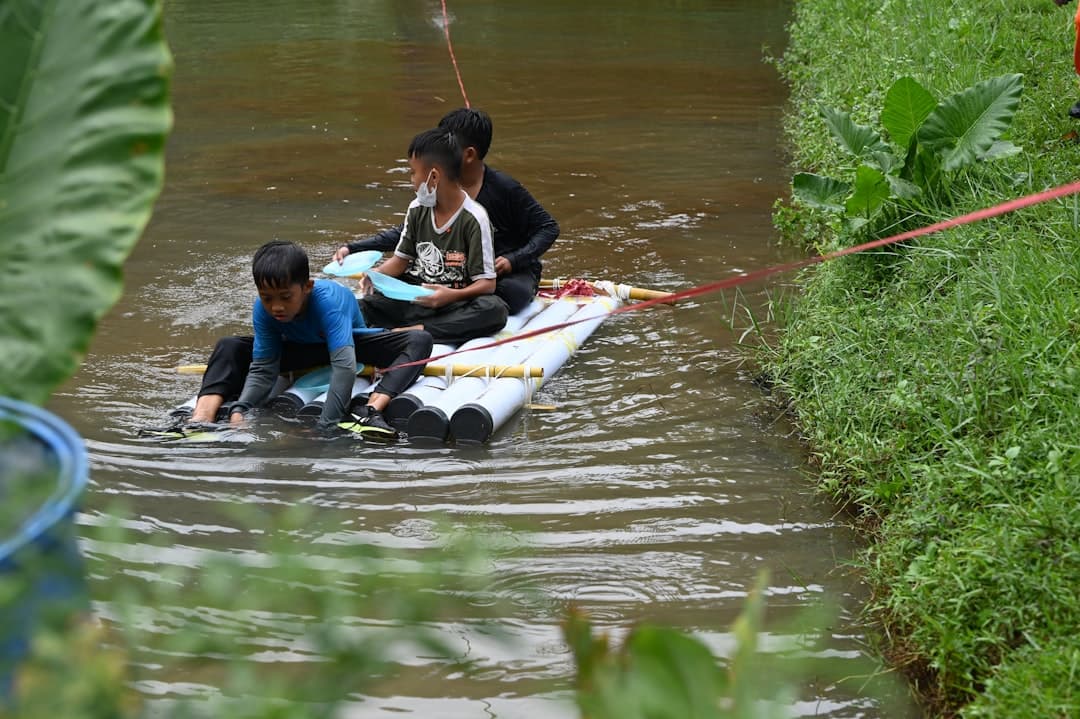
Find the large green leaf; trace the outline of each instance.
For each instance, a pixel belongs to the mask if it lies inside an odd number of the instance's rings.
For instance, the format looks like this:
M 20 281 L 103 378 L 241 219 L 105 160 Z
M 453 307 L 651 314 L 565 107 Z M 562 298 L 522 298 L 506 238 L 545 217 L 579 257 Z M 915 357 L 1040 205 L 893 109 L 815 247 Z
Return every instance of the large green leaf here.
M 945 170 L 953 170 L 971 164 L 988 151 L 1010 125 L 1018 105 L 1023 88 L 1022 74 L 1010 74 L 984 81 L 947 98 L 929 115 L 918 131 L 918 139 L 921 144 L 938 152 Z
M 870 127 L 858 124 L 853 121 L 849 113 L 840 110 L 829 108 L 822 108 L 821 113 L 830 132 L 841 148 L 856 158 L 864 158 L 880 152 L 889 153 L 890 149 L 877 132 Z
M 163 145 L 171 122 L 167 90 L 172 61 L 162 36 L 160 4 L 157 0 L 0 0 L 0 265 L 5 273 L 0 298 L 0 393 L 41 404 L 53 388 L 77 368 L 98 320 L 121 295 L 121 264 L 143 230 L 163 181 Z
M 988 150 L 981 154 L 978 159 L 982 161 L 991 161 L 1005 158 L 1017 155 L 1023 151 L 1022 147 L 1016 145 L 1009 141 L 999 140 L 994 142 Z
M 793 196 L 802 203 L 815 208 L 838 212 L 842 212 L 844 208 L 844 200 L 851 190 L 850 184 L 832 178 L 810 173 L 797 173 L 792 180 L 792 186 Z
M 857 169 L 853 192 L 851 196 L 847 201 L 845 207 L 847 214 L 852 217 L 870 220 L 879 210 L 886 200 L 890 199 L 891 193 L 890 186 L 884 174 L 875 168 L 863 165 Z
M 905 179 L 891 175 L 887 175 L 886 177 L 892 196 L 905 200 L 914 199 L 922 194 L 921 188 L 913 183 Z
M 907 149 L 911 138 L 934 109 L 937 103 L 934 97 L 914 79 L 910 77 L 902 77 L 895 82 L 886 93 L 881 119 L 882 124 L 888 132 L 893 141 L 902 148 Z

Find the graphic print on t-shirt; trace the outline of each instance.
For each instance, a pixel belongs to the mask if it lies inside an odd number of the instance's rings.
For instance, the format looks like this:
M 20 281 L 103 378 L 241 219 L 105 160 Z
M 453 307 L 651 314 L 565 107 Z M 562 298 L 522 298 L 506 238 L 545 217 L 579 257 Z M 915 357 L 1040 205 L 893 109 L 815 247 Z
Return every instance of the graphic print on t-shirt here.
M 422 282 L 442 285 L 456 289 L 460 289 L 468 284 L 463 252 L 457 251 L 451 251 L 444 253 L 438 246 L 431 242 L 419 242 L 416 247 L 417 256 L 408 269 L 407 273 Z
M 433 209 L 421 206 L 414 200 L 409 208 L 395 255 L 410 262 L 402 278 L 413 283 L 437 284 L 456 289 L 467 287 L 478 280 L 495 278 L 490 222 L 484 209 L 462 191 L 462 206 L 440 227 L 436 227 Z

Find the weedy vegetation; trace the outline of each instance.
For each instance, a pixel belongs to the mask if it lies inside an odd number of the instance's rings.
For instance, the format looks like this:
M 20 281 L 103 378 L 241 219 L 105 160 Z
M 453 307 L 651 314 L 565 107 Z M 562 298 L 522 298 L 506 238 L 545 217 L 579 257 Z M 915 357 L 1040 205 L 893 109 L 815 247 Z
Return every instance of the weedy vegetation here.
M 778 388 L 790 399 L 819 468 L 821 487 L 855 509 L 874 541 L 862 560 L 876 593 L 869 611 L 882 623 L 883 651 L 908 674 L 936 714 L 976 717 L 1080 717 L 1080 470 L 1080 199 L 1075 196 L 892 248 L 827 263 L 801 275 L 803 292 L 776 309 L 783 331 L 758 354 Z M 819 252 L 903 229 L 940 220 L 1080 178 L 1079 127 L 1065 113 L 1080 95 L 1072 63 L 1071 14 L 1046 1 L 927 0 L 917 3 L 807 0 L 796 3 L 789 50 L 778 65 L 793 89 L 787 128 L 797 174 L 791 203 L 776 214 L 778 229 L 810 233 L 792 238 Z

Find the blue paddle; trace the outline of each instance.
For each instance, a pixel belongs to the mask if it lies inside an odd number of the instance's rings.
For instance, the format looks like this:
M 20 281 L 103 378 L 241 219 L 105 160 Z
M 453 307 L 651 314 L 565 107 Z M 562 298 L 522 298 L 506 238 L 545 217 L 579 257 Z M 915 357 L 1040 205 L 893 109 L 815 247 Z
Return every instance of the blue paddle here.
M 382 274 L 376 271 L 371 271 L 366 274 L 374 287 L 383 295 L 392 299 L 411 301 L 421 297 L 433 294 L 433 290 L 405 282 L 397 278 Z
M 340 277 L 347 277 L 368 272 L 382 257 L 382 253 L 377 250 L 369 250 L 347 255 L 341 262 L 333 261 L 323 268 L 323 273 Z

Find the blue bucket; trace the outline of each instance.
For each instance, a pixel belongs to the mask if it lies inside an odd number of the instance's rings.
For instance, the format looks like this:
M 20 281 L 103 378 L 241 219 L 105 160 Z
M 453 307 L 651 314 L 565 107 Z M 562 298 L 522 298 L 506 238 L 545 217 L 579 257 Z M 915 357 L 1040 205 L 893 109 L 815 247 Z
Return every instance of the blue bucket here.
M 88 460 L 82 439 L 71 427 L 58 417 L 33 405 L 0 397 L 0 441 L 0 503 L 9 519 L 0 533 L 0 580 L 8 589 L 0 609 L 0 702 L 10 697 L 14 672 L 29 651 L 31 637 L 44 623 L 67 617 L 88 606 L 84 569 L 74 529 L 76 505 L 88 482 Z M 19 471 L 34 476 L 33 482 L 46 481 L 48 486 L 35 485 L 29 494 L 19 494 Z M 12 503 L 28 499 L 24 508 Z M 14 490 L 17 497 L 6 496 Z

